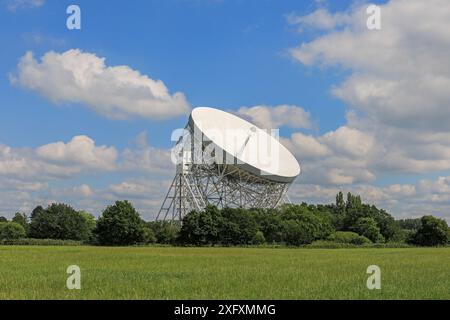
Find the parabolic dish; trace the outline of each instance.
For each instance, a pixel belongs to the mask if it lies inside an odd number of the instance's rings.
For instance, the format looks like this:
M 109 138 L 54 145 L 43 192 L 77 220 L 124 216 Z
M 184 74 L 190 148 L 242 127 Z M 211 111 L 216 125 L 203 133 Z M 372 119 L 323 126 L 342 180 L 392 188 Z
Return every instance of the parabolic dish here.
M 188 124 L 194 129 L 202 133 L 204 137 L 212 142 L 217 150 L 223 150 L 227 159 L 233 158 L 237 160 L 233 165 L 246 172 L 271 181 L 286 183 L 292 182 L 300 173 L 300 166 L 293 154 L 266 130 L 262 130 L 251 123 L 233 114 L 217 109 L 206 107 L 200 107 L 193 109 Z

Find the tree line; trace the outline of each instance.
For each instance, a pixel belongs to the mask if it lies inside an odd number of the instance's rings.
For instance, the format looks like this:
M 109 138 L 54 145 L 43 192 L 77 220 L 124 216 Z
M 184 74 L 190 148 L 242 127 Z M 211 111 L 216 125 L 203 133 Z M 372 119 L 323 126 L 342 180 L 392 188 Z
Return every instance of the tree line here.
M 361 245 L 376 243 L 385 243 L 408 244 L 422 246 L 432 246 L 445 245 L 450 242 L 450 230 L 445 220 L 428 215 L 418 219 L 395 220 L 388 212 L 373 205 L 362 203 L 360 196 L 356 196 L 348 193 L 345 200 L 343 193 L 338 192 L 335 203 L 330 205 L 291 204 L 268 210 L 263 209 L 221 208 L 210 206 L 202 211 L 193 211 L 187 214 L 181 222 L 144 221 L 129 201 L 118 201 L 106 208 L 98 219 L 86 211 L 77 211 L 67 204 L 52 204 L 45 208 L 38 206 L 31 213 L 29 217 L 23 213 L 17 213 L 10 221 L 0 216 L 0 241 L 28 238 L 41 239 L 76 240 L 87 244 L 117 246 L 156 243 L 178 245 L 209 246 L 217 245 L 228 246 L 238 246 L 272 244 L 295 246 L 301 246 L 319 242 L 340 244 Z

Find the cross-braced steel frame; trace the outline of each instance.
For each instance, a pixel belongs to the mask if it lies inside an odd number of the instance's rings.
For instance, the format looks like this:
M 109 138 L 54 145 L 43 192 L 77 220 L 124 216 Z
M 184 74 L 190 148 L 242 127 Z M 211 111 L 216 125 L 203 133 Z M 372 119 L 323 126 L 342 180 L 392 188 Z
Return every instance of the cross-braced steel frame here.
M 262 208 L 267 209 L 274 208 L 288 200 L 287 193 L 290 183 L 275 182 L 260 176 L 255 175 L 244 170 L 237 164 L 219 164 L 215 163 L 211 154 L 201 154 L 201 164 L 194 161 L 183 161 L 177 165 L 177 171 L 157 216 L 157 220 L 181 220 L 188 213 L 193 210 L 202 211 L 207 205 L 213 205 L 218 207 Z M 178 153 L 183 154 L 187 150 L 194 150 L 193 145 L 200 142 L 203 146 L 197 150 L 203 153 L 207 144 L 196 139 L 181 139 L 178 145 L 183 145 Z M 188 134 L 192 133 L 191 129 Z

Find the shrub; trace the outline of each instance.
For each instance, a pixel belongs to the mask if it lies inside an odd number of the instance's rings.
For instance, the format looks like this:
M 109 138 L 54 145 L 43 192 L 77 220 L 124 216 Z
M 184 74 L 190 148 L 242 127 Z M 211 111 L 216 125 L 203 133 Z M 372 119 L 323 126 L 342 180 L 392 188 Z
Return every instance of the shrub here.
M 257 231 L 254 236 L 253 239 L 252 243 L 257 245 L 264 244 L 266 241 L 264 235 L 261 231 Z
M 154 243 L 156 242 L 156 238 L 154 233 L 152 229 L 150 227 L 146 226 L 144 228 L 144 238 L 143 242 L 147 244 Z
M 359 245 L 366 244 L 371 242 L 370 240 L 363 236 L 361 236 L 354 232 L 346 231 L 337 231 L 328 237 L 327 240 L 332 242 L 346 244 L 350 244 Z
M 325 240 L 317 240 L 307 245 L 306 244 L 305 248 L 309 248 L 326 249 L 331 249 L 350 248 L 356 248 L 359 246 L 358 245 L 350 243 L 343 243 Z
M 70 240 L 48 239 L 21 238 L 23 239 L 0 240 L 0 245 L 26 245 L 53 246 L 78 246 L 82 245 L 82 242 L 78 241 Z
M 135 209 L 128 201 L 116 201 L 114 205 L 108 206 L 103 212 L 97 223 L 95 231 L 99 244 L 104 245 L 131 245 L 144 242 L 145 236 L 144 223 Z
M 13 222 L 3 222 L 1 223 L 0 224 L 0 239 L 6 240 L 10 240 L 24 238 L 26 237 L 26 233 L 24 228 L 20 224 Z
M 205 208 L 205 210 L 200 212 L 196 211 L 193 211 L 187 214 L 183 219 L 179 239 L 183 244 L 204 245 L 216 244 L 219 240 L 218 236 L 219 234 L 219 227 L 221 223 L 221 214 L 220 210 L 213 206 L 209 206 Z
M 153 231 L 155 238 L 155 242 L 162 244 L 174 244 L 177 240 L 180 229 L 180 225 L 179 222 L 153 221 L 147 224 L 149 228 Z
M 332 241 L 322 240 L 317 240 L 310 244 L 305 246 L 305 248 L 325 249 L 329 249 L 352 248 L 407 248 L 411 246 L 404 243 L 371 243 L 371 242 L 360 245 L 349 243 L 340 243 Z
M 300 245 L 312 243 L 315 240 L 328 238 L 327 237 L 332 233 L 333 229 L 329 220 L 318 214 L 313 213 L 306 205 L 287 205 L 282 208 L 280 214 L 281 218 L 283 221 L 282 225 L 283 239 L 287 245 Z
M 445 220 L 439 219 L 432 216 L 423 216 L 421 219 L 421 225 L 415 234 L 411 237 L 411 243 L 422 246 L 433 246 L 444 245 L 448 243 L 449 237 L 448 226 Z
M 252 244 L 256 233 L 258 232 L 258 225 L 256 222 L 255 217 L 250 210 L 238 208 L 225 208 L 220 213 L 218 241 L 219 242 L 225 245 L 247 245 Z
M 357 220 L 355 224 L 352 228 L 352 230 L 358 233 L 358 234 L 367 238 L 373 242 L 384 242 L 384 238 L 380 232 L 380 228 L 377 226 L 377 222 L 372 218 L 368 217 L 362 217 Z

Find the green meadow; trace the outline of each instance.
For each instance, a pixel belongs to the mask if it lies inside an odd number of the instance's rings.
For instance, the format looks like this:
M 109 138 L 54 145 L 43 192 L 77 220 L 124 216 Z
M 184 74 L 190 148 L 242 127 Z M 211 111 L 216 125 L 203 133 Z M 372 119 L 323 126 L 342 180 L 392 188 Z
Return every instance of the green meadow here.
M 238 248 L 127 247 L 96 247 L 80 246 L 76 247 L 18 246 L 0 246 L 0 299 L 450 299 L 450 248 L 415 248 L 393 249 L 388 248 L 342 249 Z M 68 290 L 66 286 L 67 275 L 66 270 L 69 265 L 78 265 L 81 269 L 81 290 Z M 381 269 L 381 290 L 367 290 L 366 281 L 369 276 L 366 272 L 368 265 L 378 265 Z

